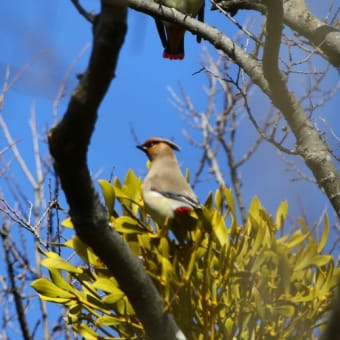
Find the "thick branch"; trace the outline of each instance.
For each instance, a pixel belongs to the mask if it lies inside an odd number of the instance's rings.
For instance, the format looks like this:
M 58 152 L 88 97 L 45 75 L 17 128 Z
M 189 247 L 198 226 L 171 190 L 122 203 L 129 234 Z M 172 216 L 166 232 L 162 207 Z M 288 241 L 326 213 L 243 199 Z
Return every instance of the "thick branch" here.
M 298 153 L 304 160 L 316 179 L 320 187 L 326 194 L 339 217 L 340 215 L 340 176 L 333 161 L 330 153 L 327 148 L 323 143 L 318 133 L 311 123 L 303 109 L 295 97 L 289 92 L 280 72 L 277 66 L 272 75 L 269 67 L 267 74 L 268 79 L 266 79 L 259 63 L 252 57 L 241 49 L 230 39 L 220 31 L 204 23 L 200 22 L 173 9 L 163 6 L 161 7 L 155 3 L 138 0 L 127 0 L 130 7 L 143 12 L 162 19 L 183 24 L 185 28 L 207 40 L 217 48 L 224 52 L 238 65 L 246 72 L 253 82 L 259 86 L 264 93 L 266 93 L 273 103 L 282 113 L 290 127 L 296 139 Z M 266 49 L 271 48 L 268 43 Z
M 340 339 L 340 322 L 339 324 L 340 316 L 340 298 L 339 294 L 340 290 L 340 281 L 337 286 L 337 289 L 336 294 L 334 300 L 332 304 L 332 309 L 328 324 L 323 335 L 322 334 L 321 340 L 329 340 Z
M 312 14 L 312 13 L 307 6 L 305 0 L 286 0 L 284 3 L 284 14 L 283 19 L 285 24 L 302 36 L 306 37 L 310 42 L 310 43 L 316 47 L 318 52 L 334 66 L 339 67 L 340 65 L 340 32 L 335 28 L 327 24 Z
M 70 215 L 78 236 L 91 247 L 111 271 L 119 283 L 121 289 L 125 292 L 151 339 L 176 339 L 178 329 L 171 315 L 163 312 L 164 306 L 151 280 L 144 271 L 141 261 L 134 256 L 126 244 L 109 222 L 107 211 L 101 204 L 93 185 L 87 165 L 87 150 L 94 127 L 97 115 L 97 110 L 106 92 L 113 77 L 120 49 L 123 43 L 126 31 L 126 20 L 127 12 L 124 1 L 118 1 L 102 0 L 102 10 L 94 28 L 94 36 L 93 49 L 88 68 L 72 96 L 66 113 L 61 122 L 51 130 L 49 137 L 49 145 L 55 168 L 70 207 Z
M 268 9 L 266 29 L 267 29 L 267 37 L 264 48 L 263 59 L 263 68 L 264 74 L 269 83 L 273 104 L 282 111 L 296 138 L 298 152 L 303 158 L 317 180 L 320 187 L 325 190 L 339 217 L 340 215 L 340 177 L 328 151 L 327 146 L 323 144 L 318 133 L 314 128 L 303 110 L 298 103 L 293 95 L 289 92 L 278 65 L 279 50 L 281 41 L 283 6 L 282 1 L 272 1 L 268 0 Z
M 127 0 L 129 7 L 158 18 L 181 24 L 188 30 L 195 34 L 199 35 L 204 39 L 208 41 L 218 49 L 224 52 L 237 64 L 246 71 L 252 79 L 252 81 L 258 85 L 265 93 L 269 94 L 268 84 L 263 75 L 262 68 L 254 58 L 241 49 L 230 39 L 222 32 L 215 28 L 181 13 L 174 9 L 159 5 L 151 1 L 135 0 Z
M 283 23 L 289 27 L 300 35 L 308 39 L 311 45 L 313 45 L 316 49 L 317 53 L 320 53 L 325 58 L 334 66 L 340 66 L 340 33 L 336 28 L 329 25 L 320 19 L 313 15 L 306 4 L 305 0 L 284 0 Z M 234 16 L 239 9 L 254 10 L 261 12 L 262 14 L 266 14 L 265 0 L 219 0 L 214 0 L 213 2 L 220 8 Z

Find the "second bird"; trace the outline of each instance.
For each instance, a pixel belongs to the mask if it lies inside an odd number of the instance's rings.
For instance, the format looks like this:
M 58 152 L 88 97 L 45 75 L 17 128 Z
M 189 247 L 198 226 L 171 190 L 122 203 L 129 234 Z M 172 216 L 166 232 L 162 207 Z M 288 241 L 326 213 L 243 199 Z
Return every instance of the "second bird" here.
M 164 48 L 163 57 L 174 60 L 180 60 L 184 58 L 184 40 L 185 30 L 183 26 L 165 21 L 163 21 L 156 19 L 156 24 L 157 28 L 162 44 Z M 184 14 L 194 17 L 198 16 L 199 21 L 204 21 L 204 0 L 154 0 L 158 3 L 167 7 L 174 8 Z M 201 38 L 197 36 L 197 41 L 200 42 Z
M 190 211 L 202 208 L 197 198 L 191 187 L 182 174 L 175 156 L 174 151 L 179 151 L 179 147 L 171 141 L 163 138 L 153 137 L 148 140 L 143 144 L 136 147 L 145 152 L 151 162 L 150 168 L 144 180 L 143 185 L 142 194 L 146 210 L 158 224 L 163 224 L 167 218 L 174 219 L 177 215 L 188 215 Z

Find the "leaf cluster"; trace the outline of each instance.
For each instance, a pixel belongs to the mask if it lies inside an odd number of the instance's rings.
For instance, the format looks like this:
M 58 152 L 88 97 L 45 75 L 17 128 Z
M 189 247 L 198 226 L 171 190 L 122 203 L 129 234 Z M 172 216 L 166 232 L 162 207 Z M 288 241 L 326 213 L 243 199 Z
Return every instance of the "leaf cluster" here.
M 251 201 L 245 225 L 238 225 L 235 203 L 230 189 L 222 188 L 209 195 L 201 211 L 193 214 L 188 220 L 170 221 L 164 226 L 158 226 L 144 212 L 141 194 L 141 180 L 130 170 L 122 183 L 116 178 L 112 184 L 101 179 L 100 184 L 113 228 L 120 232 L 135 254 L 139 257 L 162 297 L 167 310 L 173 313 L 179 326 L 189 339 L 282 339 L 311 338 L 322 329 L 337 280 L 339 269 L 335 268 L 332 256 L 322 253 L 328 239 L 329 227 L 328 219 L 325 215 L 323 230 L 320 240 L 316 241 L 304 220 L 300 220 L 300 228 L 293 233 L 283 234 L 283 227 L 289 206 L 285 201 L 281 203 L 274 217 L 268 214 L 256 197 Z M 64 305 L 68 311 L 65 320 L 78 333 L 87 339 L 145 338 L 143 327 L 136 317 L 133 308 L 113 277 L 100 260 L 76 235 L 62 245 L 77 255 L 68 260 L 53 252 L 46 252 L 41 264 L 49 270 L 50 278 L 38 278 L 32 285 L 42 299 Z M 176 228 L 183 231 L 180 237 L 174 237 Z M 70 220 L 64 222 L 65 226 L 72 227 Z

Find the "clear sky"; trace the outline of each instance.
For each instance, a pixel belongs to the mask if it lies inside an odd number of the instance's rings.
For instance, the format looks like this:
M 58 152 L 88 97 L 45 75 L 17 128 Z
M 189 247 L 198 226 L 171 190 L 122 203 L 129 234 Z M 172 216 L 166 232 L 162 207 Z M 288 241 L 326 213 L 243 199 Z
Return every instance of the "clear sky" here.
M 198 110 L 203 111 L 207 102 L 203 87 L 207 85 L 207 79 L 204 73 L 193 74 L 201 68 L 201 59 L 206 48 L 215 55 L 208 42 L 196 43 L 195 36 L 186 33 L 186 58 L 182 61 L 171 61 L 162 59 L 162 47 L 152 18 L 130 10 L 129 15 L 129 26 L 126 40 L 120 55 L 115 78 L 99 111 L 99 116 L 89 153 L 89 167 L 94 175 L 101 171 L 100 178 L 108 179 L 113 169 L 116 176 L 122 178 L 128 169 L 133 168 L 139 177 L 145 174 L 146 157 L 135 147 L 135 141 L 130 130 L 132 126 L 141 142 L 152 136 L 162 136 L 172 139 L 183 148 L 178 156 L 183 168 L 196 170 L 201 152 L 189 144 L 183 135 L 184 130 L 190 131 L 196 138 L 201 139 L 186 123 L 184 118 L 170 103 L 169 86 L 179 92 L 179 83 L 185 88 Z M 44 133 L 53 120 L 53 102 L 70 67 L 72 71 L 66 81 L 65 95 L 57 107 L 58 119 L 64 114 L 71 92 L 77 84 L 76 75 L 85 69 L 89 55 L 91 39 L 91 27 L 78 13 L 68 0 L 37 0 L 21 2 L 5 1 L 0 2 L 0 39 L 1 43 L 0 64 L 0 87 L 4 81 L 6 66 L 10 69 L 11 78 L 28 62 L 35 61 L 7 95 L 1 112 L 29 166 L 34 167 L 29 120 L 34 106 L 42 139 L 46 139 Z M 310 225 L 316 222 L 325 209 L 333 214 L 328 201 L 315 185 L 304 182 L 291 182 L 293 174 L 286 171 L 286 165 L 281 161 L 273 147 L 264 143 L 256 155 L 241 170 L 243 191 L 247 207 L 254 195 L 259 196 L 265 208 L 273 214 L 281 201 L 287 199 L 292 220 L 304 213 Z M 321 114 L 340 136 L 339 95 L 326 106 Z M 206 21 L 226 32 L 229 37 L 233 37 L 237 31 L 236 27 L 227 21 L 221 13 L 208 11 L 208 3 Z M 245 127 L 238 136 L 238 148 L 239 156 L 253 140 L 256 134 L 253 128 Z M 218 186 L 213 180 L 198 184 L 195 189 L 203 202 L 209 192 Z M 12 169 L 21 184 L 28 188 L 26 181 L 16 164 L 12 162 Z M 337 86 L 338 76 L 335 71 L 327 80 L 330 86 Z M 320 8 L 320 2 L 312 1 L 312 8 L 321 16 L 325 7 Z M 260 109 L 269 103 L 262 104 L 263 96 L 251 99 Z M 87 1 L 82 2 L 87 9 L 95 8 L 97 1 Z M 6 146 L 6 142 L 0 130 L 0 150 Z M 236 18 L 241 20 L 246 13 L 256 17 L 253 12 L 237 14 Z M 6 187 L 0 179 L 0 189 L 6 194 Z M 228 181 L 229 171 L 226 163 L 224 170 Z M 6 158 L 14 160 L 8 152 Z M 47 154 L 46 144 L 43 153 Z M 299 83 L 294 90 L 298 91 Z M 322 125 L 318 119 L 316 123 Z

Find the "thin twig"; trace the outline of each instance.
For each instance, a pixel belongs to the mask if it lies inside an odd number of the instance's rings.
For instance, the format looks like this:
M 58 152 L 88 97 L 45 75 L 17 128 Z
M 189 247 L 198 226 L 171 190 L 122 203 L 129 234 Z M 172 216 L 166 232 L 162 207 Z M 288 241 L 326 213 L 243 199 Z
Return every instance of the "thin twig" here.
M 22 157 L 11 135 L 7 125 L 1 114 L 0 115 L 0 127 L 1 127 L 3 131 L 8 144 L 9 145 L 10 145 L 15 158 L 23 172 L 33 188 L 35 189 L 37 186 L 36 180 L 34 178 L 26 163 Z

